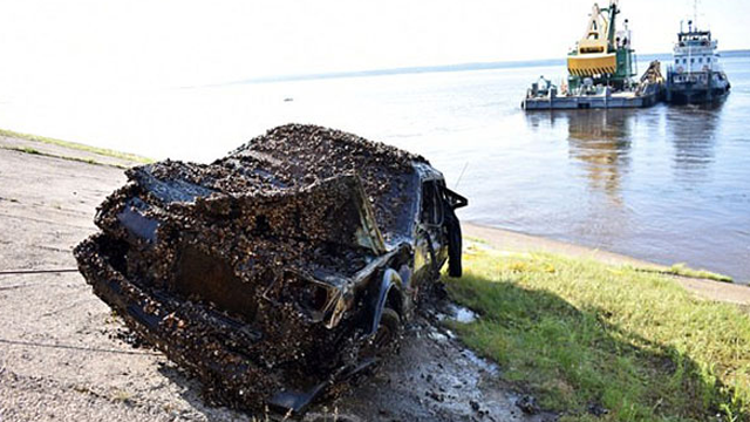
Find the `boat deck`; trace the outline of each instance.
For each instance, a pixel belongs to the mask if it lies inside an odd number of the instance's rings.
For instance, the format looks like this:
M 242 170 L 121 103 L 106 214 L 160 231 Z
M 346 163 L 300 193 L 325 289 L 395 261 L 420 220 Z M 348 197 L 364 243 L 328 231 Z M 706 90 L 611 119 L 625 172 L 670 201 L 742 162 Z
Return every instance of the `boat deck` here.
M 522 108 L 528 111 L 535 110 L 597 109 L 624 108 L 643 108 L 650 107 L 658 103 L 660 99 L 659 92 L 652 92 L 637 96 L 635 92 L 619 92 L 608 95 L 603 94 L 599 95 L 551 96 L 536 98 L 525 98 L 522 104 Z

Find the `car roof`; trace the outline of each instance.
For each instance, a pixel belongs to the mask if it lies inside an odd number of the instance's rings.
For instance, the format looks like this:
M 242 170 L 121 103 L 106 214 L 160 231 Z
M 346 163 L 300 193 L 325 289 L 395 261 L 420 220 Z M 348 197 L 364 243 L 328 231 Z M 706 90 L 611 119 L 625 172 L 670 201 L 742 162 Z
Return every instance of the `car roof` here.
M 442 179 L 442 174 L 430 166 L 429 162 L 421 156 L 381 143 L 373 142 L 347 132 L 311 125 L 289 124 L 272 129 L 262 136 L 254 138 L 217 163 L 253 169 L 267 184 L 281 188 L 308 186 L 316 181 L 353 173 L 360 177 L 366 194 L 374 210 L 375 219 L 387 243 L 394 243 L 413 236 L 413 226 L 419 203 L 420 181 Z

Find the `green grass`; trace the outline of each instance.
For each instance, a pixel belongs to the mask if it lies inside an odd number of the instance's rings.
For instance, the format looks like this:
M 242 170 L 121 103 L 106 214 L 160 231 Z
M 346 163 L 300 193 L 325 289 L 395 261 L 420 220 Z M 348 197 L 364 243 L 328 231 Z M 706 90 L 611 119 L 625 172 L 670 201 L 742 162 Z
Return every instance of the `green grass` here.
M 685 263 L 679 263 L 663 270 L 655 270 L 664 274 L 686 277 L 691 278 L 705 279 L 723 282 L 732 283 L 734 282 L 733 278 L 729 276 L 712 272 L 705 270 L 698 270 L 687 267 Z
M 31 154 L 40 155 L 41 153 L 37 149 L 29 147 L 23 147 L 21 148 L 12 148 L 15 150 L 26 153 Z
M 100 162 L 92 158 L 87 158 L 68 156 L 59 155 L 43 152 L 30 147 L 0 147 L 0 149 L 3 149 L 21 152 L 30 154 L 56 158 L 62 159 L 64 160 L 80 162 L 93 165 L 98 165 L 114 167 L 123 169 L 127 169 L 131 167 L 122 164 L 114 163 L 106 163 Z
M 569 259 L 547 254 L 511 255 L 470 247 L 465 256 L 465 274 L 462 279 L 447 279 L 448 290 L 453 299 L 483 316 L 471 325 L 452 324 L 467 345 L 500 364 L 506 380 L 535 395 L 546 409 L 563 412 L 565 421 L 700 421 L 713 420 L 750 421 L 750 317 L 735 306 L 696 299 L 668 276 L 627 267 L 614 267 L 591 261 Z M 593 405 L 600 405 L 610 411 L 598 419 L 586 411 Z
M 490 244 L 490 243 L 484 239 L 483 239 L 476 237 L 464 235 L 463 238 L 464 241 L 469 241 L 469 242 L 487 246 L 491 245 Z
M 79 143 L 41 136 L 16 132 L 4 129 L 0 129 L 0 136 L 4 136 L 38 142 L 65 147 L 71 149 L 88 152 L 104 156 L 116 158 L 131 161 L 137 163 L 147 164 L 153 162 L 151 159 L 134 154 L 126 153 L 108 149 L 95 147 Z

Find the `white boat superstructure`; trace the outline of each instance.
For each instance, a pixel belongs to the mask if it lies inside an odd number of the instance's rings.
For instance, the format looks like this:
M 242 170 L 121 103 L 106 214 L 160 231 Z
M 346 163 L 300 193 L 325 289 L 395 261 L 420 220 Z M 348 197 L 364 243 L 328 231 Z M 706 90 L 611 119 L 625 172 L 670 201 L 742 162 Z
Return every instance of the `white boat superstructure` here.
M 717 40 L 711 39 L 711 35 L 710 31 L 699 31 L 695 32 L 679 33 L 679 39 L 674 48 L 674 68 L 679 73 L 687 73 L 712 71 L 721 72 L 720 56 L 717 52 Z
M 717 51 L 719 43 L 712 36 L 711 31 L 705 30 L 700 30 L 689 20 L 688 31 L 681 30 L 678 34 L 678 39 L 674 47 L 673 62 L 668 69 L 667 86 L 667 102 L 692 103 L 705 102 L 723 98 L 729 92 L 730 84 L 724 72 L 720 62 L 720 56 Z

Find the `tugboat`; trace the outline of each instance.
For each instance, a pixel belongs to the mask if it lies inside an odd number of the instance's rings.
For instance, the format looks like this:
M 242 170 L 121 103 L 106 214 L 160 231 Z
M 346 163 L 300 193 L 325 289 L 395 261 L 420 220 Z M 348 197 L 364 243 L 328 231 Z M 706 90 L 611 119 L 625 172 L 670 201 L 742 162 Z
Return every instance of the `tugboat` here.
M 668 103 L 683 104 L 696 104 L 723 100 L 729 93 L 731 85 L 719 62 L 719 55 L 717 51 L 717 40 L 712 39 L 711 31 L 705 30 L 699 30 L 697 25 L 691 19 L 688 23 L 688 32 L 683 31 L 682 26 L 678 36 L 678 40 L 674 47 L 673 64 L 669 66 L 667 74 L 667 88 L 666 99 Z
M 628 27 L 628 20 L 624 21 L 623 29 L 618 30 L 616 26 L 616 16 L 621 13 L 617 0 L 610 0 L 608 7 L 600 8 L 598 4 L 594 4 L 584 35 L 570 52 L 567 59 L 568 76 L 559 89 L 548 80 L 542 77 L 532 85 L 522 103 L 522 107 L 526 110 L 636 108 L 653 106 L 660 100 L 663 94 L 663 79 L 658 61 L 652 63 L 639 82 L 635 80 L 635 51 L 632 47 L 632 34 Z

